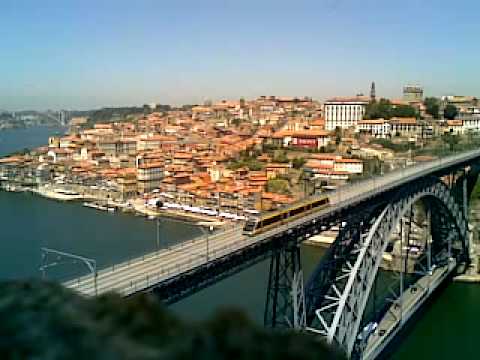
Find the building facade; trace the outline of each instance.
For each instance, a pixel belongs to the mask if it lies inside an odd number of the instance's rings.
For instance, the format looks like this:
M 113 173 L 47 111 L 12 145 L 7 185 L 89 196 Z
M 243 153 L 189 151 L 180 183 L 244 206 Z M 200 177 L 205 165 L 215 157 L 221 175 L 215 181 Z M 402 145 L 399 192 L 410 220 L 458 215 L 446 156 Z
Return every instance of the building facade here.
M 393 136 L 411 137 L 415 137 L 422 134 L 422 127 L 415 118 L 392 118 L 390 121 L 391 131 Z
M 335 98 L 327 100 L 324 105 L 325 129 L 329 131 L 333 130 L 338 127 L 341 128 L 346 128 L 355 127 L 358 122 L 362 120 L 369 100 L 367 97 L 354 97 L 352 98 Z
M 374 119 L 372 120 L 363 120 L 359 121 L 357 125 L 356 132 L 362 133 L 364 134 L 368 134 L 374 137 L 381 138 L 386 138 L 391 136 L 391 130 L 389 121 L 384 119 Z
M 409 85 L 403 87 L 403 100 L 409 102 L 422 102 L 423 100 L 423 88 L 419 86 L 415 86 Z
M 137 182 L 138 192 L 142 194 L 145 193 L 150 192 L 155 189 L 159 188 L 161 182 L 164 176 L 164 164 L 159 162 L 157 163 L 149 163 L 143 164 L 138 166 L 137 171 Z
M 292 137 L 291 146 L 301 148 L 320 149 L 325 147 L 329 144 L 331 140 L 331 136 L 330 132 L 318 130 L 316 131 L 310 130 L 305 131 L 293 132 Z

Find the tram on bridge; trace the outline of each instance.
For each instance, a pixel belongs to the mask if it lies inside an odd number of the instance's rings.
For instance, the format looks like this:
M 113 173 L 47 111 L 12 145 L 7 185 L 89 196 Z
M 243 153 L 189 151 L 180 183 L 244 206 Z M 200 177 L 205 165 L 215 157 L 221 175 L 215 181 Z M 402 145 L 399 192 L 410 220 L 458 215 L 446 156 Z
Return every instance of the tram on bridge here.
M 250 236 L 255 236 L 268 230 L 289 222 L 301 217 L 322 209 L 328 206 L 330 202 L 328 196 L 321 196 L 312 198 L 293 205 L 292 206 L 283 208 L 274 212 L 264 214 L 263 216 L 251 218 L 245 223 L 243 234 Z

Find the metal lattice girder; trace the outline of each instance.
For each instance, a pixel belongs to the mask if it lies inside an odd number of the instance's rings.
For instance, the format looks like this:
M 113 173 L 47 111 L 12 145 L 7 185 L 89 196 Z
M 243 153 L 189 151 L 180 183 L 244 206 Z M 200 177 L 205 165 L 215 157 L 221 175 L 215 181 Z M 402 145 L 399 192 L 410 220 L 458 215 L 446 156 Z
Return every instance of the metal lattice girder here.
M 331 306 L 331 303 L 337 301 L 339 296 L 337 287 L 342 289 L 348 277 L 357 254 L 360 248 L 361 235 L 365 228 L 369 227 L 368 221 L 372 218 L 375 211 L 378 211 L 378 206 L 366 208 L 362 212 L 356 213 L 344 219 L 338 235 L 335 241 L 329 248 L 323 257 L 321 262 L 310 277 L 305 287 L 306 295 L 306 307 L 307 323 L 311 323 L 315 315 L 316 310 L 324 306 Z M 335 279 L 336 287 L 331 287 L 332 279 Z
M 297 243 L 292 241 L 288 246 L 275 248 L 271 257 L 267 297 L 264 318 L 264 325 L 267 327 L 280 327 L 289 328 L 294 327 L 296 307 L 294 303 L 294 298 L 292 295 L 292 286 L 295 282 L 295 277 L 301 269 L 300 256 L 300 249 Z
M 383 255 L 389 242 L 390 237 L 396 228 L 400 220 L 411 209 L 412 205 L 421 199 L 428 199 L 435 202 L 444 209 L 442 220 L 465 242 L 466 226 L 466 220 L 460 205 L 456 202 L 449 189 L 444 183 L 435 178 L 427 178 L 422 181 L 401 189 L 396 196 L 371 223 L 367 232 L 360 234 L 360 239 L 351 250 L 351 257 L 344 257 L 342 265 L 330 280 L 329 289 L 323 293 L 323 306 L 315 310 L 316 317 L 311 321 L 307 316 L 307 326 L 326 337 L 328 342 L 336 344 L 348 355 L 352 354 L 362 318 L 369 296 L 374 281 Z M 307 304 L 311 303 L 308 299 L 310 295 L 307 287 Z

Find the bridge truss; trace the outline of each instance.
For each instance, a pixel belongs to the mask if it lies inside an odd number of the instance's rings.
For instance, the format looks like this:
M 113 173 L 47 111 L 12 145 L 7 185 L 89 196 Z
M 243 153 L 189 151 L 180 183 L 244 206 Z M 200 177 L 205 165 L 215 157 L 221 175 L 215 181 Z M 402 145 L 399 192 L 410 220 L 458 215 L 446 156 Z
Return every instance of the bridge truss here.
M 474 164 L 461 163 L 393 187 L 373 196 L 309 219 L 269 238 L 262 239 L 247 247 L 211 261 L 207 265 L 173 277 L 148 289 L 169 304 L 173 303 L 193 293 L 266 259 L 270 258 L 270 269 L 264 320 L 267 327 L 289 327 L 309 329 L 341 349 L 350 357 L 361 357 L 366 344 L 358 338 L 366 322 L 387 314 L 389 305 L 396 305 L 406 288 L 431 270 L 433 265 L 444 265 L 453 259 L 456 264 L 469 262 L 468 222 L 468 200 L 480 172 L 480 167 Z M 401 236 L 401 247 L 409 247 L 415 206 L 420 203 L 424 206 L 429 238 L 424 241 L 423 252 L 408 275 L 406 269 L 409 265 L 408 255 L 402 270 L 398 271 L 395 280 L 395 287 L 390 286 L 388 294 L 382 294 L 384 304 L 370 314 L 369 309 L 372 297 L 377 296 L 377 279 L 383 255 L 392 244 L 391 236 Z M 335 226 L 339 228 L 338 236 L 303 287 L 299 245 L 306 239 Z
M 334 344 L 350 356 L 354 351 L 361 351 L 358 342 L 358 337 L 366 306 L 383 257 L 394 231 L 398 229 L 406 215 L 412 215 L 412 206 L 421 199 L 432 215 L 430 219 L 432 226 L 432 245 L 436 246 L 435 254 L 444 254 L 443 260 L 455 257 L 460 261 L 465 259 L 463 254 L 468 254 L 467 231 L 467 222 L 461 206 L 455 199 L 448 187 L 437 178 L 427 178 L 401 190 L 390 203 L 378 207 L 376 211 L 364 214 L 364 218 L 358 221 L 347 223 L 329 252 L 306 285 L 306 312 L 307 326 L 313 331 L 325 337 L 328 342 Z

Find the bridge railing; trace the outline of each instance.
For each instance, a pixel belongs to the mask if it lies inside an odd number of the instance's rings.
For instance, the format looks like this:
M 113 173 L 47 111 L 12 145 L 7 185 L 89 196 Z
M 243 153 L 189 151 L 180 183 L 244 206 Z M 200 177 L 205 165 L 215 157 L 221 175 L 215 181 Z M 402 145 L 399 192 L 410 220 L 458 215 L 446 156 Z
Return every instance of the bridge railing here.
M 195 243 L 204 240 L 208 237 L 213 240 L 216 237 L 221 236 L 238 229 L 238 224 L 232 223 L 221 228 L 221 230 L 218 230 L 208 235 L 201 234 L 192 238 L 164 248 L 155 250 L 151 252 L 132 258 L 126 260 L 119 263 L 106 266 L 100 269 L 96 274 L 104 274 L 115 271 L 121 268 L 134 266 L 157 257 L 162 252 L 169 251 L 179 251 L 190 246 Z M 68 286 L 81 282 L 92 277 L 92 274 L 86 274 L 66 281 L 64 284 Z
M 187 250 L 197 243 L 201 242 L 205 243 L 207 238 L 211 241 L 212 247 L 210 254 L 217 249 L 213 246 L 216 238 L 224 236 L 230 232 L 232 233 L 238 230 L 238 225 L 234 224 L 208 235 L 201 235 L 166 248 L 160 249 L 150 253 L 131 259 L 125 261 L 121 263 L 109 266 L 102 269 L 97 272 L 97 276 L 108 277 L 110 273 L 113 275 L 121 269 L 130 268 L 134 269 L 136 267 L 150 261 L 155 261 L 159 256 L 164 255 L 168 252 L 173 253 L 177 252 L 182 253 L 188 253 Z M 65 286 L 80 290 L 91 287 L 93 283 L 93 274 L 87 274 L 68 281 L 64 283 Z
M 159 270 L 140 275 L 133 275 L 127 285 L 120 285 L 125 283 L 125 277 L 115 283 L 110 283 L 109 286 L 99 289 L 99 293 L 114 291 L 123 295 L 128 295 L 145 289 L 162 281 L 183 273 L 205 264 L 212 260 L 220 258 L 244 247 L 254 242 L 254 238 L 241 239 L 222 246 L 213 246 L 206 257 L 206 253 L 200 252 L 187 253 L 189 259 L 170 265 L 161 265 Z M 78 283 L 77 286 L 72 286 L 77 290 L 86 293 L 93 294 L 94 290 L 94 283 L 91 281 L 83 283 Z M 88 280 L 93 280 L 89 276 Z M 155 254 L 152 258 L 156 258 Z
M 129 286 L 120 288 L 112 289 L 115 291 L 123 295 L 128 295 L 145 289 L 157 284 L 163 280 L 171 278 L 193 269 L 230 253 L 241 248 L 246 244 L 238 242 L 236 243 L 226 245 L 212 251 L 208 260 L 197 257 L 195 258 L 191 258 L 187 261 L 163 268 L 155 273 L 146 275 L 141 278 L 131 282 Z
M 480 156 L 480 149 L 454 155 L 428 162 L 415 166 L 399 169 L 381 176 L 349 184 L 330 194 L 333 206 L 340 206 L 365 199 L 379 192 L 390 189 L 414 178 L 423 176 L 443 167 L 452 165 L 461 160 L 466 160 Z M 267 239 L 273 235 L 287 231 L 291 228 L 313 220 L 331 209 L 325 209 L 280 226 L 256 237 L 248 237 L 238 241 L 234 241 L 222 247 L 214 247 L 214 241 L 211 242 L 212 246 L 207 261 L 207 256 L 202 257 L 198 254 L 186 261 L 177 263 L 156 272 L 133 277 L 129 285 L 118 288 L 113 285 L 107 290 L 115 290 L 125 295 L 138 290 L 147 288 L 157 282 L 205 264 L 211 260 L 247 246 L 252 243 Z M 165 249 L 159 250 L 125 262 L 100 270 L 99 275 L 106 276 L 109 272 L 113 274 L 117 270 L 124 267 L 134 267 L 146 261 L 154 260 L 161 253 L 167 251 L 176 251 L 183 252 L 193 245 L 196 241 L 205 241 L 206 236 L 202 235 Z M 93 278 L 90 274 L 65 283 L 68 286 L 79 289 L 91 287 L 93 282 L 86 281 Z M 236 229 L 236 225 L 218 232 L 208 235 L 212 241 L 215 236 L 224 235 Z
M 350 183 L 329 194 L 331 205 L 337 207 L 341 207 L 367 199 L 378 193 L 391 189 L 404 183 L 426 175 L 427 174 L 440 170 L 445 167 L 453 165 L 460 161 L 466 161 L 480 156 L 480 150 L 471 150 L 420 164 L 399 169 L 389 173 L 369 179 L 361 179 L 353 183 Z M 286 231 L 293 227 L 302 225 L 315 219 L 330 211 L 330 209 L 325 209 L 288 223 L 260 235 L 257 239 L 261 240 Z

